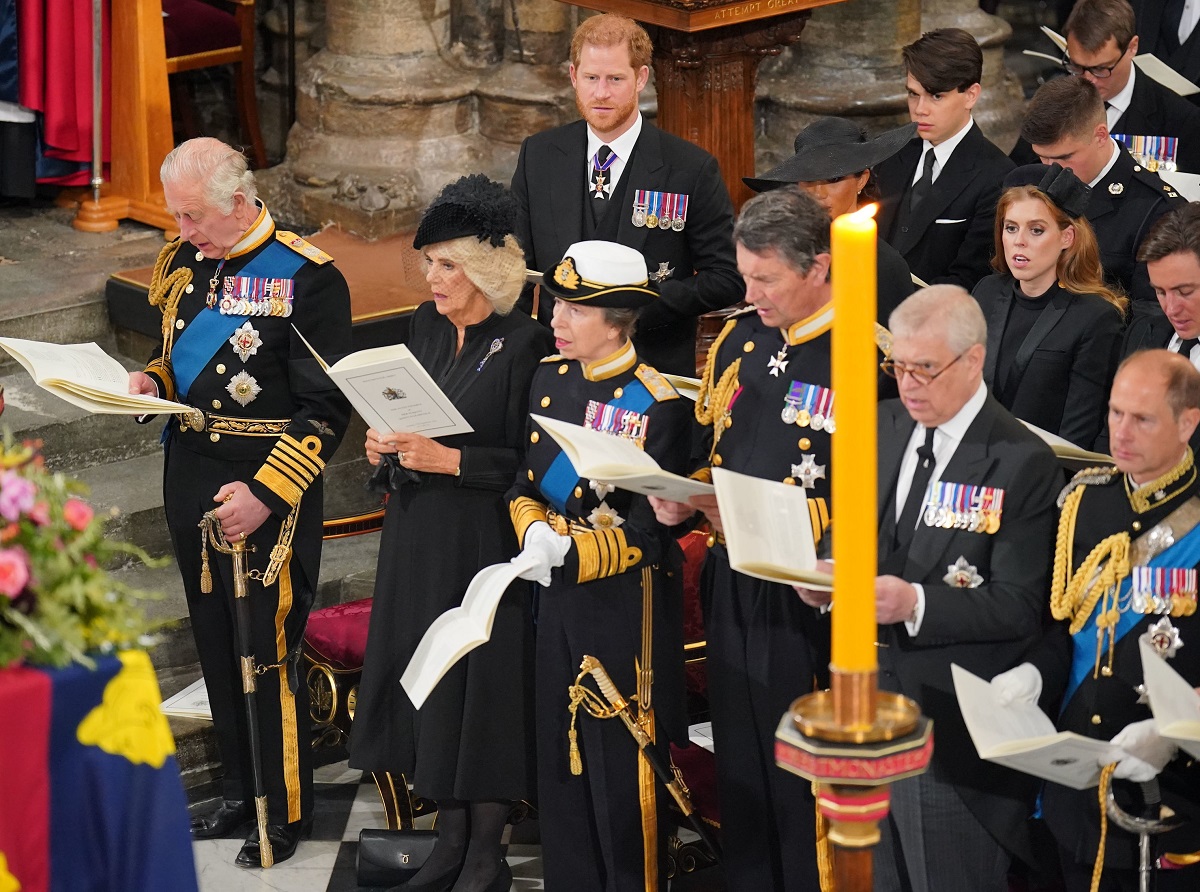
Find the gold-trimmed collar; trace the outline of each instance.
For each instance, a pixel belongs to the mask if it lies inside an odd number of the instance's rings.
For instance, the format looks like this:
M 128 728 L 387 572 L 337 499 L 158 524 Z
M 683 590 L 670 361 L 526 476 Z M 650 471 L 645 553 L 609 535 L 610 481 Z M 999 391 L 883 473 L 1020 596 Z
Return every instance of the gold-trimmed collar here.
M 581 363 L 582 374 L 587 381 L 602 381 L 629 370 L 633 367 L 637 360 L 636 352 L 631 341 L 626 340 L 624 344 L 613 353 L 604 358 L 591 363 Z
M 788 346 L 795 346 L 806 342 L 830 330 L 833 323 L 834 308 L 832 301 L 810 316 L 791 325 L 784 333 Z
M 1140 486 L 1135 486 L 1128 474 L 1124 475 L 1124 482 L 1127 496 L 1134 511 L 1141 514 L 1165 504 L 1189 488 L 1197 477 L 1192 450 L 1189 446 L 1180 462 L 1160 477 Z
M 249 252 L 259 247 L 273 236 L 275 227 L 274 222 L 265 204 L 260 204 L 260 211 L 255 221 L 242 237 L 233 247 L 227 255 L 225 259 L 231 259 Z

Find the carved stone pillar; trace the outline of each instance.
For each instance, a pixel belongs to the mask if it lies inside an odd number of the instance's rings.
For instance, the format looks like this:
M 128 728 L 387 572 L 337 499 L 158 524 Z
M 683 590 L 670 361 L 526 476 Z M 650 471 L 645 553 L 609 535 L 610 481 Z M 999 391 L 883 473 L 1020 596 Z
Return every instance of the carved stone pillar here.
M 884 4 L 873 0 L 849 0 L 844 4 L 815 9 L 801 40 L 776 60 L 765 64 L 760 80 L 758 171 L 766 170 L 792 154 L 795 135 L 815 118 L 830 115 L 862 119 L 868 129 L 876 131 L 908 122 L 902 47 L 919 37 L 921 28 L 920 0 L 896 0 Z
M 983 49 L 984 65 L 981 97 L 974 110 L 975 119 L 987 136 L 1005 152 L 1011 150 L 1017 138 L 1024 107 L 1024 94 L 1018 78 L 1005 67 L 1003 56 L 1004 45 L 1012 35 L 1012 29 L 1002 18 L 983 12 L 976 0 L 922 0 L 921 31 L 957 26 L 974 34 Z

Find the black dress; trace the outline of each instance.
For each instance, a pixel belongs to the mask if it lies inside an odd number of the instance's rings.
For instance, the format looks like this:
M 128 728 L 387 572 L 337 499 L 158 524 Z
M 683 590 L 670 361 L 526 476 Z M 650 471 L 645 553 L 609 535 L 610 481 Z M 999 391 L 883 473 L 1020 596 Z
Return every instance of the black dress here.
M 525 314 L 493 315 L 466 330 L 462 351 L 456 356 L 456 328 L 428 302 L 414 312 L 409 348 L 473 427 L 473 433 L 440 439 L 445 446 L 462 449 L 461 476 L 421 473 L 397 486 L 389 498 L 382 535 L 372 615 L 350 749 L 351 767 L 405 774 L 419 794 L 437 799 L 489 800 L 518 799 L 531 795 L 534 775 L 531 696 L 533 631 L 529 584 L 518 581 L 500 601 L 489 642 L 472 651 L 446 674 L 418 712 L 398 681 L 428 625 L 445 611 L 459 605 L 474 574 L 484 566 L 509 560 L 519 551 L 503 496 L 521 463 L 530 383 L 539 360 L 552 349 L 551 334 Z

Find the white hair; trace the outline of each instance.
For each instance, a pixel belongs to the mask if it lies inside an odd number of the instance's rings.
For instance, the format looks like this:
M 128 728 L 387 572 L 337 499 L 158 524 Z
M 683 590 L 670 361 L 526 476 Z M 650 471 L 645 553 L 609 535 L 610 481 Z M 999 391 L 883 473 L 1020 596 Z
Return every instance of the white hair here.
M 188 182 L 201 183 L 208 204 L 223 214 L 232 214 L 234 195 L 241 192 L 248 202 L 253 202 L 258 195 L 254 175 L 248 168 L 247 160 L 241 152 L 215 138 L 200 137 L 184 141 L 166 156 L 160 169 L 160 180 L 165 184 Z
M 964 352 L 976 343 L 986 346 L 987 336 L 986 321 L 978 302 L 964 289 L 957 285 L 942 284 L 927 287 L 919 290 L 904 300 L 889 316 L 889 327 L 894 337 L 909 337 L 930 334 L 935 331 L 941 333 L 949 348 L 956 354 Z

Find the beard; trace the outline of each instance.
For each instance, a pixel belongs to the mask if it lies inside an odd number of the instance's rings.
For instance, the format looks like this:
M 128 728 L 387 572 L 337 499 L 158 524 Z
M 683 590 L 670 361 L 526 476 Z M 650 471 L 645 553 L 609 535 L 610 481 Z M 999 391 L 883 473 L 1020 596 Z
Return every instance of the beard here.
M 575 103 L 578 112 L 596 133 L 607 133 L 617 129 L 632 121 L 638 110 L 637 94 L 625 104 L 615 104 L 609 111 L 598 113 L 582 101 L 578 91 L 576 91 Z

